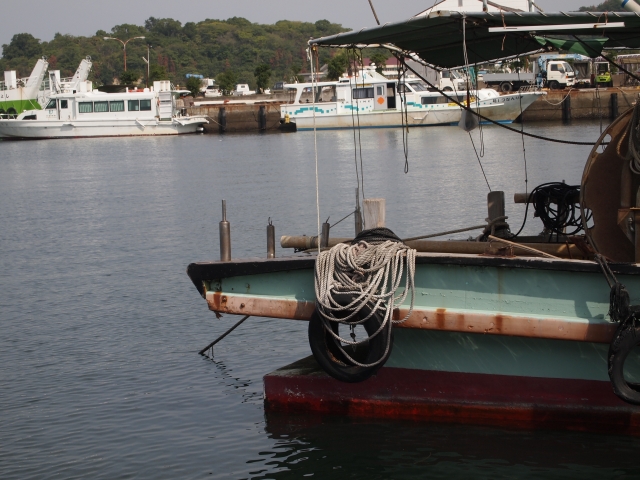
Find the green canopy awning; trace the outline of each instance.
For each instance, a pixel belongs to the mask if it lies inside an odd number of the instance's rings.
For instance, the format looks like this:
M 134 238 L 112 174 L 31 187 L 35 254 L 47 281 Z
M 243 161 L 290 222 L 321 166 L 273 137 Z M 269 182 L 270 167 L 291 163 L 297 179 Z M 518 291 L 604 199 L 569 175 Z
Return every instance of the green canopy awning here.
M 486 62 L 525 54 L 540 50 L 541 45 L 538 39 L 545 39 L 545 43 L 555 47 L 554 43 L 560 37 L 574 38 L 575 42 L 569 48 L 577 48 L 581 45 L 588 56 L 596 56 L 591 47 L 599 49 L 617 47 L 640 48 L 640 16 L 634 13 L 618 12 L 599 13 L 587 12 L 556 13 L 502 12 L 466 12 L 434 11 L 427 15 L 420 15 L 405 21 L 335 35 L 311 40 L 310 45 L 330 47 L 359 47 L 389 45 L 407 52 L 415 53 L 426 62 L 439 67 L 448 68 L 464 65 L 463 44 L 463 22 L 465 29 L 467 51 L 470 64 Z M 492 27 L 519 27 L 525 30 L 494 33 L 488 31 Z M 594 24 L 601 24 L 623 22 L 625 26 L 614 28 L 594 28 Z M 603 39 L 594 42 L 594 35 Z M 585 47 L 583 38 L 589 39 Z
M 608 39 L 609 38 L 581 38 L 581 40 L 565 38 L 557 38 L 541 37 L 535 36 L 535 39 L 543 46 L 549 46 L 552 48 L 556 49 L 587 56 L 593 58 L 599 57 Z

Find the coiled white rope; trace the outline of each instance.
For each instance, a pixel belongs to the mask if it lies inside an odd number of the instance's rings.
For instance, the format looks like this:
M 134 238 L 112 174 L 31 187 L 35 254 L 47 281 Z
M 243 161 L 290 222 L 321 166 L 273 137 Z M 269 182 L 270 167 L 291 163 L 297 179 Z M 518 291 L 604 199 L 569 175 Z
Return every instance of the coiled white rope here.
M 390 324 L 398 324 L 407 320 L 411 314 L 414 306 L 415 286 L 414 282 L 416 250 L 396 241 L 372 242 L 360 241 L 354 245 L 339 244 L 330 249 L 319 254 L 315 267 L 315 289 L 317 309 L 325 324 L 325 330 L 341 343 L 354 346 L 367 342 L 383 331 Z M 383 316 L 383 321 L 379 329 L 367 338 L 359 341 L 343 339 L 331 329 L 331 322 L 341 323 L 352 328 L 365 322 L 379 311 Z M 359 363 L 338 345 L 349 361 L 360 367 L 372 367 L 385 360 L 390 347 L 391 328 L 387 328 L 388 333 L 385 353 L 378 361 L 368 364 Z M 403 303 L 410 292 L 411 298 L 409 311 L 403 319 L 393 320 L 393 311 Z M 352 301 L 346 305 L 340 305 L 334 298 L 334 294 L 352 295 Z M 358 320 L 353 320 L 366 305 L 370 310 L 369 314 Z M 405 288 L 401 294 L 396 293 L 406 271 Z

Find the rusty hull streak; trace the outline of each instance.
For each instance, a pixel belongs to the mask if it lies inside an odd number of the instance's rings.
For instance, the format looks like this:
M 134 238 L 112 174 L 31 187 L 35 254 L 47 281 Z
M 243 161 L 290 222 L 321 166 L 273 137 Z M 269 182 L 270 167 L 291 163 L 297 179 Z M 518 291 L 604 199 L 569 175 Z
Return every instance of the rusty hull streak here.
M 593 324 L 570 322 L 561 318 L 537 318 L 504 314 L 464 313 L 442 309 L 414 309 L 408 319 L 397 327 L 407 328 L 472 333 L 568 340 L 601 343 L 610 343 L 617 325 L 606 323 Z M 233 295 L 208 291 L 206 297 L 210 310 L 221 313 L 299 320 L 309 320 L 315 308 L 315 302 L 255 297 L 238 297 Z M 408 314 L 408 308 L 394 309 L 394 320 L 402 319 Z

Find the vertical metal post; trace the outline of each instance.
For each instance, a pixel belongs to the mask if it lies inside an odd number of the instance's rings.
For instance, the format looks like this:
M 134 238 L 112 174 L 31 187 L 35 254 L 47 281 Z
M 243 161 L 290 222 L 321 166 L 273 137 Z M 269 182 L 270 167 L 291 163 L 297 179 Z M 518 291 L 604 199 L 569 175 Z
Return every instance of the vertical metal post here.
M 360 208 L 359 199 L 359 188 L 356 188 L 356 206 L 354 215 L 355 221 L 355 233 L 356 237 L 359 233 L 361 233 L 363 229 L 362 218 L 362 213 Z
M 222 220 L 219 224 L 220 240 L 220 261 L 227 262 L 231 260 L 231 247 L 230 228 L 230 224 L 227 220 L 226 213 L 226 200 L 222 200 Z
M 268 219 L 267 234 L 267 258 L 275 258 L 275 228 L 272 223 L 271 218 Z
M 329 219 L 328 217 L 327 221 L 322 224 L 322 229 L 321 233 L 320 246 L 321 248 L 325 248 L 329 246 L 330 226 L 329 222 L 328 224 Z
M 495 220 L 501 223 L 501 225 L 493 225 L 491 234 L 497 237 L 503 237 L 509 227 L 504 225 L 506 225 L 506 218 L 501 221 L 496 219 L 501 217 L 505 217 L 505 198 L 504 191 L 493 191 L 488 193 L 487 197 L 488 215 L 488 220 L 491 222 Z
M 611 93 L 610 98 L 610 119 L 613 120 L 617 118 L 618 116 L 618 94 L 616 93 Z

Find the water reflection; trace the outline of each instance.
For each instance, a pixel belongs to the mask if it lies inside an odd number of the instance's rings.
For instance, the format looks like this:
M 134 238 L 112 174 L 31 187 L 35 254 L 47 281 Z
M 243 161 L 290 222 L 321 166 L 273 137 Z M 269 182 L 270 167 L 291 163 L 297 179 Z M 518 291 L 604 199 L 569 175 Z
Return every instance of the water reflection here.
M 255 478 L 299 478 L 312 475 L 317 478 L 413 479 L 420 478 L 487 478 L 600 479 L 604 478 L 627 479 L 640 478 L 640 467 L 637 457 L 640 439 L 566 432 L 532 432 L 459 425 L 445 425 L 399 421 L 387 422 L 350 419 L 320 415 L 296 415 L 267 412 L 265 416 L 266 433 L 276 442 L 271 452 L 261 452 L 259 460 L 251 460 L 269 469 L 270 473 L 254 471 Z

